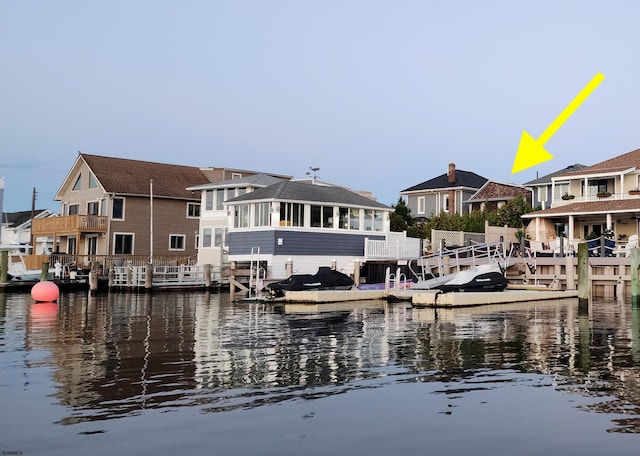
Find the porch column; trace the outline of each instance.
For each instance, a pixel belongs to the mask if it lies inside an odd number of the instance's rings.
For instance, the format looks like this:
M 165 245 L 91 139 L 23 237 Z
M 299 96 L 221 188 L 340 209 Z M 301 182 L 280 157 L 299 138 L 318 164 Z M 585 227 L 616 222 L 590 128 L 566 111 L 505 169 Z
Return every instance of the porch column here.
M 568 221 L 568 237 L 571 241 L 571 239 L 575 239 L 574 234 L 574 216 L 572 215 L 570 215 Z
M 538 241 L 540 240 L 540 217 L 536 217 L 535 222 L 535 240 Z
M 612 217 L 610 213 L 607 213 L 606 216 L 606 224 L 607 230 L 613 229 L 612 228 Z

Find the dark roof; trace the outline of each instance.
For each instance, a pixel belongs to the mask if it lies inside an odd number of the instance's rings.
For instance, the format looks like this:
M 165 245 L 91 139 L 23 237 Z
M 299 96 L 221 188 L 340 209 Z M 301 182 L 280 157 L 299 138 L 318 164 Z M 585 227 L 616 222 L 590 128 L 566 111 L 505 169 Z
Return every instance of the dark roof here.
M 567 173 L 572 172 L 586 168 L 586 165 L 578 164 L 574 164 L 568 166 L 565 168 L 535 179 L 527 182 L 523 185 L 527 186 L 531 186 L 547 184 L 551 184 L 553 177 L 559 176 Z
M 314 202 L 333 204 L 342 204 L 354 206 L 385 209 L 391 209 L 390 207 L 369 198 L 360 195 L 343 187 L 336 186 L 314 185 L 310 183 L 306 183 L 293 181 L 282 181 L 273 185 L 255 190 L 227 201 L 231 204 L 239 202 L 244 202 L 260 200 L 268 200 Z
M 519 185 L 502 183 L 489 181 L 466 202 L 478 201 L 497 200 L 509 200 L 517 196 L 524 196 L 525 198 L 531 195 L 531 190 Z
M 25 223 L 31 219 L 32 212 L 30 211 L 11 212 L 13 213 L 4 212 L 2 215 L 2 224 L 12 227 L 16 227 L 21 225 Z M 35 210 L 34 215 L 36 216 L 45 211 L 46 210 Z
M 150 182 L 153 178 L 153 195 L 159 197 L 194 199 L 199 199 L 199 195 L 195 195 L 190 191 L 186 190 L 187 187 L 208 183 L 210 181 L 199 168 L 186 166 L 109 157 L 85 154 L 80 155 L 91 169 L 97 180 L 107 193 L 130 195 L 141 195 L 148 196 L 150 192 Z
M 584 168 L 577 172 L 568 172 L 567 175 L 576 174 L 587 174 L 611 172 L 617 172 L 632 168 L 640 168 L 640 148 L 632 151 L 612 158 Z
M 449 183 L 447 173 L 421 183 L 401 191 L 401 193 L 423 190 L 445 189 L 451 187 L 464 187 L 478 189 L 481 187 L 489 180 L 472 172 L 461 170 L 455 170 L 456 181 L 453 184 Z

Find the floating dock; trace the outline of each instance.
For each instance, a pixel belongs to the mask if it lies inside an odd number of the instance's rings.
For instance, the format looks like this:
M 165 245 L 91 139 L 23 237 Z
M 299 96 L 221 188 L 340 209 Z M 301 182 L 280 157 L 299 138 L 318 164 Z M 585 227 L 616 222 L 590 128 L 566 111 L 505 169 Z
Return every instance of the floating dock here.
M 578 295 L 577 290 L 562 291 L 543 289 L 539 290 L 523 289 L 512 290 L 508 289 L 500 292 L 471 292 L 443 293 L 438 290 L 405 290 L 384 292 L 384 290 L 325 290 L 287 291 L 284 297 L 271 300 L 277 302 L 311 304 L 332 303 L 354 301 L 373 300 L 406 301 L 417 307 L 463 307 L 502 304 L 508 304 L 525 302 L 570 299 L 577 299 Z

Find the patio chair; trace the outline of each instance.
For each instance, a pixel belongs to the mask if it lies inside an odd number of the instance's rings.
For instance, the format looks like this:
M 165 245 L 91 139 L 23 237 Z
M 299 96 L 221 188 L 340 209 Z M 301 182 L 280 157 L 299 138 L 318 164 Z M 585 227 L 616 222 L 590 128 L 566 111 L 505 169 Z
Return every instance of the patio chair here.
M 627 243 L 620 248 L 614 249 L 613 254 L 618 257 L 629 257 L 632 248 L 637 248 L 639 245 L 638 235 L 631 235 Z
M 548 248 L 542 241 L 529 240 L 529 245 L 528 249 L 529 249 L 533 257 L 542 256 L 553 256 L 553 250 Z

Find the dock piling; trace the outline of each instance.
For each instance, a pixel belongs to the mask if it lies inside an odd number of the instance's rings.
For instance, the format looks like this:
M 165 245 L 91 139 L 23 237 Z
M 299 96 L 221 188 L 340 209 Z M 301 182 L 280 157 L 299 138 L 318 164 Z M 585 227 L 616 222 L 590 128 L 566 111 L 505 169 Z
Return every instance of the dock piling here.
M 640 294 L 640 278 L 639 274 L 640 260 L 640 248 L 631 248 L 631 292 L 632 304 L 637 307 L 638 303 L 638 299 Z
M 4 250 L 0 252 L 0 283 L 6 283 L 8 278 L 8 251 Z
M 589 279 L 588 247 L 588 243 L 580 243 L 578 246 L 578 293 L 579 304 L 581 308 L 585 304 L 588 306 L 591 285 Z

